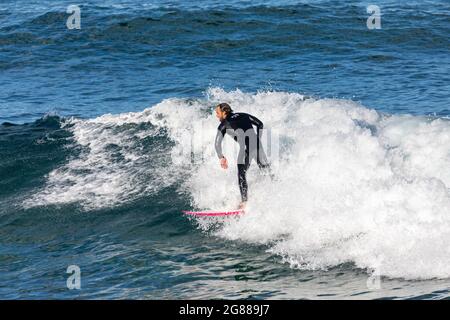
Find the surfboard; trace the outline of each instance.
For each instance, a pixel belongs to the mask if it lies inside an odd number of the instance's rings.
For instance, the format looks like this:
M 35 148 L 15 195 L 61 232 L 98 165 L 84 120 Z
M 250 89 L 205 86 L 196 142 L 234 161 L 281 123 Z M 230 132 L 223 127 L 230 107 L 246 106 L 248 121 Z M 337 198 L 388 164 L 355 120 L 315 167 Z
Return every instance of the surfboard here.
M 216 216 L 217 217 L 224 216 L 237 215 L 245 213 L 245 211 L 241 209 L 240 210 L 226 211 L 182 211 L 183 213 L 187 215 L 200 217 L 203 216 L 203 217 L 207 216 L 212 217 Z

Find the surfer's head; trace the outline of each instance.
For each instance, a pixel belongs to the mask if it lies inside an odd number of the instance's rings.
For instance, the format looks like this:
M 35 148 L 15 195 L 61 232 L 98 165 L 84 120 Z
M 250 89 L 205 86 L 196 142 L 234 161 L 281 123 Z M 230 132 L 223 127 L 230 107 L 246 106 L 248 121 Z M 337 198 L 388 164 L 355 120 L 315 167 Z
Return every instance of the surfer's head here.
M 217 105 L 215 109 L 216 115 L 217 118 L 221 121 L 225 120 L 228 114 L 229 114 L 233 112 L 230 105 L 226 103 L 221 103 Z

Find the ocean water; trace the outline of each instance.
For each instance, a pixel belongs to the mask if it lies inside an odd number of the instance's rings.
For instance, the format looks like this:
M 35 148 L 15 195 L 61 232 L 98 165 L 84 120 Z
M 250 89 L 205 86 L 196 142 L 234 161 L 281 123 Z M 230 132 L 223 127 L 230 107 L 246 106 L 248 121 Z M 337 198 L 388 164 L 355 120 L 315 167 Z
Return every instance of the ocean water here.
M 79 1 L 81 29 L 67 29 L 69 1 L 5 0 L 0 4 L 0 299 L 13 299 L 449 299 L 450 293 L 450 5 L 448 1 L 377 1 L 381 11 L 381 29 L 371 30 L 366 26 L 368 1 L 151 1 Z M 270 131 L 277 148 L 268 153 L 277 179 L 271 182 L 252 165 L 248 174 L 250 198 L 246 215 L 237 218 L 193 219 L 182 215 L 181 210 L 230 209 L 239 201 L 233 143 L 226 138 L 224 149 L 231 165 L 226 172 L 219 167 L 213 145 L 218 122 L 212 108 L 218 102 L 229 102 L 235 110 L 256 114 Z M 67 267 L 79 266 L 81 289 L 67 289 Z

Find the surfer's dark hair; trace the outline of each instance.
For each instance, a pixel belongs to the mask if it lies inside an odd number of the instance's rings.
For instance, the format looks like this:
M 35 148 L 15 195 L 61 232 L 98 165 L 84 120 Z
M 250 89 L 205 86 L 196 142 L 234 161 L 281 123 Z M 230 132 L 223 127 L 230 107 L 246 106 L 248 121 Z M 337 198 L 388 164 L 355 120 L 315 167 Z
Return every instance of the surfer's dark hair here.
M 217 105 L 221 110 L 222 111 L 228 114 L 232 113 L 233 111 L 230 105 L 226 103 L 221 103 Z

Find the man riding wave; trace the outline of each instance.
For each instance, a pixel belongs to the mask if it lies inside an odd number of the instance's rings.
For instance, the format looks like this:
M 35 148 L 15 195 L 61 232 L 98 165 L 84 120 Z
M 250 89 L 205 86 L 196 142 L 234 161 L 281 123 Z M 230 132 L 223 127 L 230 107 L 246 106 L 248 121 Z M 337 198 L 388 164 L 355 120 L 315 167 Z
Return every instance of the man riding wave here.
M 237 161 L 238 177 L 238 181 L 241 197 L 241 202 L 238 209 L 244 209 L 248 198 L 248 186 L 246 178 L 246 173 L 249 168 L 251 160 L 255 159 L 260 169 L 267 170 L 270 174 L 270 167 L 260 141 L 260 137 L 262 133 L 263 124 L 258 118 L 246 113 L 235 113 L 227 103 L 220 103 L 215 109 L 216 115 L 220 122 L 215 140 L 215 149 L 220 162 L 221 168 L 228 169 L 228 162 L 222 152 L 222 142 L 225 134 L 230 135 L 233 139 L 239 143 L 239 151 Z M 256 126 L 257 130 L 255 133 L 253 126 Z

